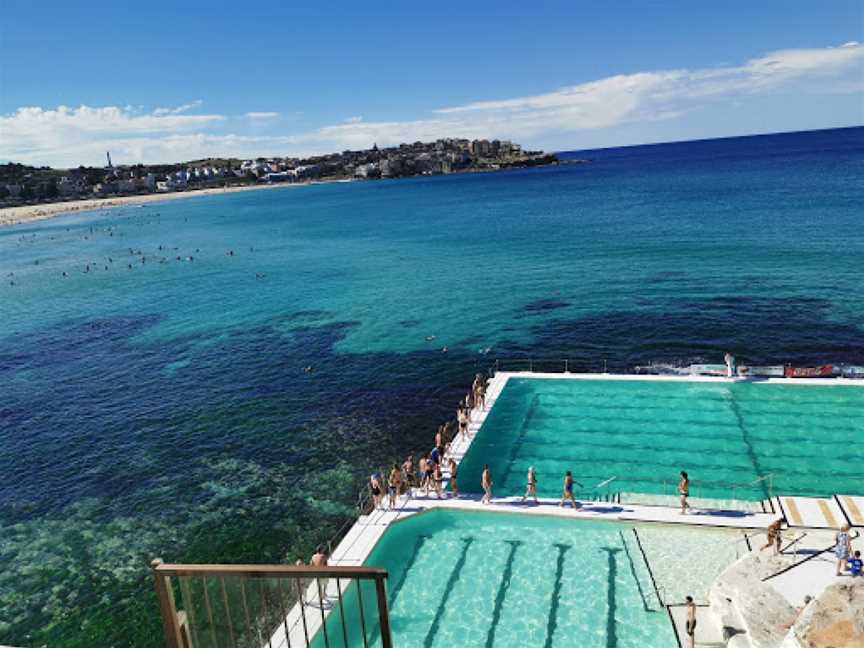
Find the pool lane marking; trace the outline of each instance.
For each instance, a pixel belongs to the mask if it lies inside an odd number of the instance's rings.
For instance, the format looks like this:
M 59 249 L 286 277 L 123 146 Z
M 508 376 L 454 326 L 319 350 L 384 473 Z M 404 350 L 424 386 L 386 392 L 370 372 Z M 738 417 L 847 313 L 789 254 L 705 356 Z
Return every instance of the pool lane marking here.
M 518 540 L 507 540 L 506 543 L 510 545 L 510 550 L 496 596 L 491 625 L 488 632 L 485 647 L 490 648 L 494 646 L 495 633 L 499 622 L 504 601 L 512 579 L 513 565 L 518 547 L 524 543 Z
M 502 485 L 506 484 L 512 469 L 514 463 L 525 440 L 528 424 L 533 417 L 539 402 L 539 396 L 535 394 L 533 398 L 520 428 L 519 436 L 511 447 L 510 455 L 510 459 L 507 463 L 501 483 Z
M 795 526 L 803 526 L 803 521 L 794 498 L 790 497 L 785 498 L 785 508 L 789 511 L 789 516 Z
M 558 554 L 556 568 L 556 573 L 549 614 L 547 625 L 547 633 L 544 648 L 552 648 L 552 640 L 557 627 L 557 616 L 560 603 L 560 596 L 562 585 L 564 562 L 566 552 L 573 546 L 557 543 L 554 545 L 558 550 Z
M 646 554 L 642 545 L 637 531 L 635 527 L 632 528 L 639 549 L 649 574 L 658 602 L 662 608 L 665 605 L 660 594 L 658 586 Z
M 410 558 L 406 564 L 404 570 L 397 583 L 390 593 L 390 608 L 394 606 L 397 597 L 405 583 L 408 573 L 413 566 L 420 552 L 420 550 L 427 539 L 432 538 L 428 535 L 420 535 L 415 542 L 415 544 Z
M 607 616 L 606 633 L 607 631 L 606 644 L 606 648 L 617 648 L 618 643 L 617 638 L 617 628 L 615 618 L 617 603 L 616 590 L 617 562 L 614 555 L 622 551 L 619 547 L 601 547 L 601 551 L 607 552 L 608 573 L 607 580 Z
M 629 563 L 631 573 L 636 583 L 639 594 L 642 601 L 644 610 L 649 613 L 653 611 L 648 604 L 635 568 L 635 564 L 627 546 L 627 544 L 623 530 L 619 530 L 619 532 L 622 542 L 623 547 Z
M 437 636 L 438 630 L 446 608 L 446 604 L 452 591 L 459 579 L 467 558 L 467 553 L 470 546 L 476 539 L 472 537 L 462 538 L 463 546 L 459 559 L 451 572 L 445 587 L 444 593 L 436 611 L 435 616 L 424 641 L 424 648 L 430 648 Z
M 854 500 L 849 496 L 843 496 L 843 502 L 838 501 L 841 509 L 847 517 L 847 521 L 856 526 L 864 526 L 864 516 Z
M 741 439 L 745 446 L 754 470 L 757 477 L 764 477 L 765 474 L 760 467 L 758 457 L 753 447 L 749 438 L 749 433 L 745 425 L 743 413 L 741 411 L 734 393 L 729 388 L 729 398 L 725 399 L 736 418 L 738 426 L 741 432 Z M 759 482 L 764 497 L 770 497 L 771 494 L 767 491 L 765 480 Z
M 829 527 L 834 528 L 839 528 L 839 527 L 833 514 L 826 502 L 826 501 L 819 499 L 817 503 L 823 516 Z

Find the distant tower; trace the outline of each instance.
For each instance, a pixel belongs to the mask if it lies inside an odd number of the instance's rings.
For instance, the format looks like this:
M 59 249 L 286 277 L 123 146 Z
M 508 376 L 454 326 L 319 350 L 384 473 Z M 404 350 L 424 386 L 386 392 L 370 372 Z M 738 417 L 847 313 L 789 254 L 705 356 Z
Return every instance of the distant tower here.
M 110 152 L 106 152 L 107 160 L 107 165 L 109 169 L 113 169 L 113 166 L 110 155 Z

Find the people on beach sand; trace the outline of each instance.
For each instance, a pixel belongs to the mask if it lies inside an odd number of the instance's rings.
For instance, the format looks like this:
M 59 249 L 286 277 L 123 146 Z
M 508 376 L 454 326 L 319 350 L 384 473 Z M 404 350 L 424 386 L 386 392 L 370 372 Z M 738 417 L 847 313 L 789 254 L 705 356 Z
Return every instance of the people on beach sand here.
M 537 490 L 537 479 L 535 470 L 533 466 L 530 466 L 527 475 L 527 482 L 526 491 L 522 498 L 522 502 L 526 501 L 527 498 L 532 497 L 535 503 L 538 503 Z
M 778 555 L 780 551 L 782 539 L 782 535 L 780 531 L 783 520 L 780 518 L 767 527 L 767 543 L 759 549 L 761 551 L 774 545 L 774 555 Z
M 491 503 L 493 482 L 491 472 L 487 463 L 484 467 L 481 478 L 481 486 L 484 492 L 481 502 L 487 504 Z
M 456 462 L 454 458 L 450 457 L 448 463 L 448 467 L 450 475 L 450 486 L 453 498 L 459 498 L 458 480 L 457 482 L 458 471 L 458 467 Z
M 836 575 L 841 576 L 846 567 L 846 564 L 851 554 L 851 545 L 850 526 L 846 523 L 836 535 L 835 549 L 834 549 L 837 560 Z
M 560 508 L 564 506 L 565 501 L 570 501 L 575 509 L 579 507 L 574 497 L 573 488 L 574 484 L 574 480 L 572 476 L 572 472 L 567 470 L 563 482 L 563 493 L 562 498 L 559 504 Z
M 370 475 L 370 491 L 372 496 L 374 509 L 378 509 L 381 505 L 381 503 L 383 492 L 382 493 L 381 475 L 377 472 Z
M 689 485 L 690 485 L 688 473 L 682 470 L 680 474 L 680 479 L 678 487 L 678 491 L 680 496 L 681 510 L 681 514 L 686 514 L 691 508 L 688 501 L 689 493 Z
M 695 631 L 697 623 L 696 614 L 696 606 L 693 597 L 688 595 L 685 599 L 687 612 L 685 628 L 687 634 L 689 638 L 690 648 L 695 648 Z
M 389 503 L 391 509 L 395 508 L 398 496 L 400 492 L 402 484 L 402 474 L 398 464 L 394 463 L 390 473 L 388 481 Z

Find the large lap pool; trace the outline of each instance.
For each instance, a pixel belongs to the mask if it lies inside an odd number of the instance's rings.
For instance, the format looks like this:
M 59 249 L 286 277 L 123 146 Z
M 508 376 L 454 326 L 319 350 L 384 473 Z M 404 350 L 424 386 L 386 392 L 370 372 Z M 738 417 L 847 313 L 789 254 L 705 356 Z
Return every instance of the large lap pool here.
M 489 464 L 493 474 L 495 495 L 522 495 L 529 466 L 536 467 L 540 496 L 560 497 L 562 477 L 567 469 L 587 488 L 615 475 L 616 491 L 670 494 L 680 470 L 688 471 L 698 497 L 759 500 L 768 497 L 768 480 L 734 489 L 772 473 L 774 494 L 824 496 L 862 493 L 861 442 L 864 437 L 864 387 L 848 386 L 653 381 L 510 378 L 460 466 L 460 487 L 466 491 L 480 492 L 480 476 L 484 462 Z
M 491 513 L 460 512 L 437 509 L 392 524 L 364 564 L 387 568 L 391 621 L 395 646 L 434 648 L 472 648 L 528 646 L 546 647 L 667 648 L 676 645 L 668 614 L 660 602 L 633 532 L 635 527 L 665 602 L 680 602 L 687 593 L 704 602 L 711 580 L 735 558 L 735 532 L 561 519 L 552 517 Z M 363 646 L 358 627 L 356 586 L 347 591 L 344 606 L 349 631 L 348 646 Z M 330 647 L 345 646 L 338 610 L 334 610 L 327 622 Z M 374 587 L 363 590 L 367 628 L 375 635 Z M 324 647 L 320 632 L 315 645 Z M 378 636 L 370 645 L 381 645 Z

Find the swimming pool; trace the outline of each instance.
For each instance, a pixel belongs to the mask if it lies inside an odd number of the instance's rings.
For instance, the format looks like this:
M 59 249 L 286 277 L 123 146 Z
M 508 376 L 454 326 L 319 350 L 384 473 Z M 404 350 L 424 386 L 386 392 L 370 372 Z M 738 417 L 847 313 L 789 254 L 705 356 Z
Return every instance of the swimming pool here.
M 540 496 L 560 497 L 564 472 L 571 469 L 575 478 L 589 487 L 615 475 L 615 491 L 646 493 L 672 493 L 679 471 L 687 470 L 696 487 L 691 494 L 702 497 L 759 500 L 768 497 L 768 480 L 735 489 L 772 473 L 774 493 L 819 496 L 861 492 L 860 442 L 864 435 L 864 388 L 848 386 L 686 382 L 635 380 L 601 380 L 510 378 L 460 465 L 460 485 L 463 491 L 478 491 L 483 464 L 489 463 L 495 484 L 495 495 L 522 495 L 528 467 L 535 466 Z
M 582 646 L 665 648 L 676 645 L 666 608 L 661 605 L 633 531 L 637 529 L 658 585 L 664 591 L 664 602 L 681 601 L 687 592 L 704 601 L 711 581 L 735 558 L 734 539 L 741 535 L 725 530 L 709 530 L 562 519 L 551 517 L 436 509 L 392 524 L 364 564 L 388 568 L 388 593 L 395 646 L 465 648 L 503 646 L 565 647 Z M 344 595 L 349 646 L 361 646 L 355 585 Z M 338 610 L 332 611 L 327 624 L 330 647 L 345 646 Z M 362 589 L 366 622 L 371 634 L 375 632 L 374 587 Z M 323 636 L 319 633 L 314 646 L 324 648 Z M 378 636 L 371 645 L 381 645 Z

